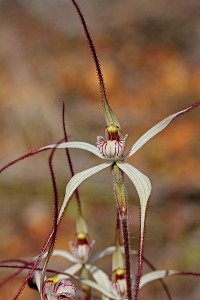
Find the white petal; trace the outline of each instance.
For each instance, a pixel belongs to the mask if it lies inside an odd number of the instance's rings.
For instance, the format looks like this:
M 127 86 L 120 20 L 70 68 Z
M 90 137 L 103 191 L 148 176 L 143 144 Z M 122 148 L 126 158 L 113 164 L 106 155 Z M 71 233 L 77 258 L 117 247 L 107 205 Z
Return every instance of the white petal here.
M 65 258 L 71 262 L 77 263 L 78 261 L 72 254 L 66 251 L 62 250 L 54 250 L 52 256 L 59 256 Z
M 41 148 L 39 150 L 55 148 L 56 147 L 58 149 L 65 149 L 67 148 L 80 149 L 88 151 L 94 154 L 99 157 L 104 159 L 104 158 L 100 153 L 97 147 L 88 143 L 84 142 L 64 142 L 66 143 L 62 143 L 56 146 L 56 144 L 49 145 Z
M 63 215 L 68 204 L 69 200 L 74 192 L 78 187 L 81 183 L 89 177 L 102 170 L 112 165 L 112 162 L 107 162 L 105 163 L 104 163 L 86 170 L 81 172 L 74 175 L 69 182 L 66 187 L 65 197 L 62 204 L 60 211 L 59 210 L 58 223 L 59 223 Z
M 114 246 L 110 246 L 112 247 L 108 247 L 103 250 L 96 253 L 90 260 L 90 262 L 93 262 L 103 257 L 111 254 L 115 251 L 116 247 Z
M 142 173 L 137 169 L 131 165 L 127 163 L 125 163 L 121 161 L 122 162 L 117 162 L 118 167 L 128 176 L 134 185 L 138 193 L 140 199 L 141 219 L 141 231 L 144 232 L 144 226 L 146 210 L 147 203 L 151 192 L 151 184 L 149 178 Z
M 96 283 L 90 280 L 86 280 L 88 279 L 80 281 L 83 283 L 81 284 L 84 284 L 98 291 L 104 295 L 111 299 L 117 299 L 114 295 L 100 286 Z
M 105 256 L 113 254 L 114 250 L 115 252 L 116 246 L 110 246 L 112 247 L 108 247 L 103 250 L 98 252 L 93 256 L 92 257 L 90 260 L 90 262 L 94 262 L 104 257 Z M 137 255 L 139 253 L 135 250 L 131 250 L 131 254 L 133 255 Z M 124 251 L 124 247 L 121 247 L 122 252 Z
M 78 261 L 72 254 L 66 251 L 62 250 L 54 250 L 52 256 L 59 256 L 65 258 L 71 262 L 77 263 Z M 45 259 L 48 253 L 48 252 L 45 252 L 42 258 Z M 33 258 L 35 259 L 39 258 L 37 257 L 37 256 Z
M 144 275 L 141 278 L 140 285 L 140 289 L 146 284 L 152 281 L 160 279 L 173 275 L 180 273 L 179 271 L 171 270 L 160 270 L 158 271 L 154 271 Z
M 132 156 L 137 150 L 138 150 L 147 142 L 161 131 L 166 128 L 173 119 L 179 115 L 184 113 L 191 109 L 191 107 L 188 107 L 188 108 L 173 114 L 169 116 L 154 126 L 138 139 L 135 144 L 134 144 L 130 150 L 125 156 L 125 158 Z
M 40 277 L 41 272 L 39 271 L 35 271 L 35 276 L 34 274 L 36 283 L 39 293 L 40 291 L 40 281 L 41 275 Z
M 80 263 L 78 263 L 68 268 L 63 271 L 64 272 L 70 275 L 74 275 L 75 274 L 82 268 L 82 264 Z M 63 274 L 59 274 L 58 276 L 60 280 L 63 279 L 67 279 L 71 277 Z
M 87 264 L 86 265 L 87 270 L 88 270 L 95 280 L 100 286 L 104 288 L 108 291 L 111 292 L 112 290 L 112 285 L 108 275 L 100 269 L 95 266 L 94 266 Z

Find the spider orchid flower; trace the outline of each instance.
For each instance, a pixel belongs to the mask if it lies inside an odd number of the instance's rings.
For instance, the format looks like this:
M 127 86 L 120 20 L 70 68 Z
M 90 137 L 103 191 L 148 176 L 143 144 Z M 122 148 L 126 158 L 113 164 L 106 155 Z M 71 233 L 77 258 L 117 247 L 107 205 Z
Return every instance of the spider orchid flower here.
M 115 273 L 116 282 L 114 284 L 113 282 L 113 278 L 111 281 L 107 274 L 102 271 L 98 275 L 98 277 L 96 274 L 95 282 L 91 280 L 83 280 L 82 282 L 89 287 L 94 289 L 102 294 L 102 299 L 106 300 L 110 299 L 117 300 L 127 300 L 126 287 L 126 282 L 124 278 L 124 270 L 117 269 Z M 150 272 L 142 276 L 141 279 L 139 288 L 140 290 L 147 284 L 153 282 L 153 281 L 162 279 L 171 276 L 176 275 L 180 275 L 181 273 L 180 271 L 172 270 L 160 270 L 156 271 Z
M 141 233 L 144 234 L 144 226 L 147 203 L 151 192 L 151 184 L 149 178 L 129 163 L 126 163 L 125 160 L 134 154 L 146 143 L 169 125 L 172 120 L 181 115 L 191 110 L 200 105 L 200 101 L 194 103 L 187 108 L 171 115 L 166 118 L 151 128 L 136 141 L 128 152 L 125 154 L 125 142 L 128 135 L 122 136 L 120 126 L 116 118 L 107 118 L 106 139 L 100 136 L 97 137 L 97 145 L 95 146 L 85 142 L 67 142 L 57 145 L 49 145 L 39 149 L 39 151 L 54 148 L 62 149 L 70 148 L 86 150 L 92 153 L 106 162 L 78 173 L 73 176 L 67 185 L 64 199 L 58 217 L 58 223 L 59 223 L 64 213 L 70 199 L 75 190 L 79 187 L 81 183 L 91 176 L 115 164 L 129 177 L 136 189 L 140 199 L 141 217 Z M 107 125 L 114 119 L 115 120 L 114 124 Z M 111 110 L 109 115 L 114 116 L 114 114 Z
M 91 249 L 94 244 L 94 241 L 91 242 L 88 233 L 87 224 L 82 216 L 79 216 L 77 223 L 76 236 L 76 241 L 74 242 L 70 242 L 69 244 L 72 254 L 77 261 L 83 264 L 87 261 L 89 256 L 91 252 Z
M 116 296 L 120 296 L 120 298 L 125 298 L 127 295 L 127 288 L 126 275 L 124 263 L 124 258 L 121 249 L 119 245 L 117 245 L 115 250 L 113 254 L 112 261 L 112 291 Z
M 101 270 L 96 268 L 93 273 L 93 276 L 96 282 L 89 280 L 84 280 L 84 284 L 85 284 L 94 289 L 102 293 L 103 296 L 102 299 L 107 300 L 107 299 L 122 300 L 127 300 L 127 293 L 126 274 L 124 262 L 124 258 L 122 252 L 122 248 L 118 245 L 115 247 L 110 247 L 109 251 L 114 248 L 112 260 L 112 279 L 110 280 L 109 276 Z M 157 271 L 151 272 L 142 276 L 141 279 L 139 288 L 141 289 L 144 285 L 152 281 L 180 273 L 181 272 L 170 270 L 161 270 Z M 134 286 L 135 281 L 132 285 Z
M 58 276 L 54 276 L 56 277 L 49 278 L 44 281 L 42 289 L 42 296 L 44 300 L 53 300 L 70 299 L 74 300 L 75 299 L 76 289 L 73 283 L 69 281 L 63 279 L 59 279 L 59 277 Z M 36 283 L 39 289 L 40 284 L 39 277 L 41 275 L 37 274 L 36 279 Z
M 124 266 L 124 259 L 121 247 L 109 247 L 104 250 L 96 254 L 91 260 L 92 262 L 99 258 L 101 258 L 108 255 L 113 254 L 112 263 L 112 279 L 103 271 L 95 266 L 90 264 L 85 264 L 86 268 L 92 276 L 94 280 L 85 279 L 80 282 L 102 294 L 102 299 L 106 300 L 110 299 L 117 300 L 127 300 L 126 272 Z M 180 271 L 170 270 L 161 270 L 157 271 L 150 272 L 142 276 L 141 279 L 139 289 L 143 288 L 146 284 L 156 280 L 162 279 L 169 276 L 176 275 L 180 274 Z M 74 274 L 81 268 L 81 264 L 76 264 L 70 268 L 66 269 L 63 273 L 56 276 L 60 281 L 66 280 L 70 277 L 63 274 L 66 273 L 75 278 Z M 69 259 L 67 251 L 55 250 L 54 251 L 53 255 L 58 255 Z M 40 276 L 38 270 L 36 273 L 36 284 L 38 280 L 39 281 L 38 277 Z M 132 251 L 132 254 L 137 254 L 137 251 Z M 135 282 L 133 280 L 133 287 Z

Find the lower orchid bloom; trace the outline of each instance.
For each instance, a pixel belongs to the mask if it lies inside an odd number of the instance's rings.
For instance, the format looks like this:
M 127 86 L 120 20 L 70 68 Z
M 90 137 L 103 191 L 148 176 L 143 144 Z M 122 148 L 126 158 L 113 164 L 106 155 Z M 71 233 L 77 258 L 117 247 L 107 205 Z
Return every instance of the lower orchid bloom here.
M 76 227 L 76 235 L 75 242 L 70 242 L 69 244 L 72 254 L 77 261 L 84 264 L 87 261 L 91 251 L 92 246 L 94 245 L 94 241 L 91 242 L 88 233 L 87 224 L 82 216 L 79 216 Z
M 122 252 L 121 247 L 117 246 L 115 247 L 111 247 L 107 249 L 107 254 L 113 253 L 112 268 L 112 281 L 106 273 L 99 269 L 91 266 L 91 273 L 93 277 L 96 282 L 89 280 L 83 280 L 82 283 L 95 290 L 102 294 L 102 299 L 105 300 L 111 299 L 116 300 L 127 300 L 127 292 L 126 275 L 126 271 L 124 265 L 124 258 Z M 150 272 L 142 276 L 141 279 L 139 289 L 140 289 L 148 283 L 157 280 L 162 279 L 169 276 L 180 274 L 180 271 L 170 270 L 160 270 L 151 272 Z M 134 250 L 132 253 L 137 254 Z M 133 287 L 135 282 L 133 279 Z
M 41 293 L 44 300 L 59 300 L 63 299 L 75 300 L 76 289 L 73 283 L 67 280 L 63 279 L 59 279 L 59 277 L 58 276 L 54 276 L 54 277 L 46 279 L 43 284 Z M 39 290 L 40 290 L 40 274 L 37 270 L 36 275 L 36 283 Z

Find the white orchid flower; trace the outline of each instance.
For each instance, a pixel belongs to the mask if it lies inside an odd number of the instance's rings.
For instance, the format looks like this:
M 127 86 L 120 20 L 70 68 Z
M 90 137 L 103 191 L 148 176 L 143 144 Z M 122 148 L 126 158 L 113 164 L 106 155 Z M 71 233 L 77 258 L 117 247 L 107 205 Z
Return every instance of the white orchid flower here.
M 45 300 L 53 300 L 68 299 L 75 300 L 76 289 L 73 283 L 72 282 L 65 279 L 59 279 L 58 275 L 45 280 L 42 287 L 42 298 Z M 39 291 L 40 291 L 40 272 L 36 271 L 35 277 L 37 286 Z
M 113 281 L 101 270 L 95 270 L 95 282 L 91 280 L 83 280 L 82 282 L 89 287 L 90 287 L 99 292 L 102 294 L 104 300 L 108 299 L 119 300 L 127 300 L 127 296 L 125 291 L 124 289 L 126 286 L 126 281 L 123 279 L 118 279 L 123 276 L 123 274 L 120 274 L 120 270 L 119 269 L 117 273 L 118 277 L 117 289 L 113 284 Z M 176 275 L 180 274 L 180 271 L 172 270 L 160 270 L 156 271 L 150 272 L 142 276 L 141 279 L 139 289 L 143 288 L 146 284 L 156 280 L 162 279 L 173 275 Z M 97 272 L 100 271 L 99 273 Z
M 113 254 L 112 265 L 112 281 L 110 278 L 105 272 L 93 265 L 86 263 L 85 267 L 92 276 L 95 281 L 87 279 L 81 280 L 81 283 L 86 285 L 91 288 L 101 293 L 104 300 L 110 299 L 117 300 L 126 300 L 127 296 L 126 275 L 124 267 L 124 261 L 122 253 L 124 247 L 117 247 L 113 246 L 107 248 L 102 251 L 97 253 L 89 262 L 93 262 L 98 259 L 108 255 Z M 61 250 L 54 250 L 53 256 L 59 256 L 76 263 L 76 264 L 63 271 L 63 273 L 56 276 L 57 280 L 58 281 L 68 280 L 70 275 L 78 279 L 78 277 L 74 276 L 81 268 L 82 264 L 74 259 L 74 258 L 69 252 Z M 169 276 L 180 274 L 180 271 L 170 270 L 160 270 L 156 271 L 150 272 L 141 277 L 139 289 L 143 288 L 146 284 L 156 280 L 162 279 Z M 40 272 L 36 271 L 36 284 L 40 279 Z M 137 251 L 132 251 L 131 254 L 137 254 Z M 69 276 L 63 274 L 65 273 L 69 274 Z M 133 284 L 134 287 L 134 281 Z
M 84 216 L 79 216 L 76 223 L 76 232 L 75 241 L 73 242 L 70 241 L 69 243 L 70 249 L 74 258 L 78 259 L 76 260 L 83 264 L 87 261 L 89 256 L 90 256 L 91 250 L 95 242 L 96 241 L 90 241 L 90 236 L 89 238 L 88 230 L 86 222 L 83 217 Z
M 191 105 L 187 108 L 169 116 L 157 124 L 140 137 L 126 154 L 124 153 L 126 136 L 122 136 L 119 126 L 111 124 L 106 129 L 106 141 L 101 137 L 97 136 L 97 146 L 95 146 L 85 142 L 67 142 L 57 145 L 49 145 L 39 149 L 39 151 L 41 150 L 53 148 L 63 149 L 70 148 L 86 150 L 92 153 L 103 160 L 105 162 L 76 174 L 73 176 L 67 185 L 64 199 L 58 217 L 58 223 L 59 223 L 64 213 L 70 199 L 75 190 L 79 187 L 81 183 L 91 176 L 115 164 L 129 177 L 136 189 L 140 199 L 141 217 L 141 233 L 143 236 L 147 203 L 151 192 L 151 184 L 149 178 L 129 163 L 126 163 L 124 160 L 130 157 L 134 154 L 145 144 L 152 138 L 168 126 L 170 122 L 178 116 L 183 114 L 196 107 L 200 104 L 199 102 L 198 102 Z M 108 124 L 110 120 L 106 123 Z

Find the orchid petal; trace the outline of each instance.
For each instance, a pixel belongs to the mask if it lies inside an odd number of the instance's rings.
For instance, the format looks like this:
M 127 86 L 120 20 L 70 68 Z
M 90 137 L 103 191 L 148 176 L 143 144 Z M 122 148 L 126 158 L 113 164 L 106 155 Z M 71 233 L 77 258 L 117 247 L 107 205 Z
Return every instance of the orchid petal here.
M 54 250 L 52 254 L 52 256 L 59 256 L 65 258 L 71 262 L 75 263 L 79 262 L 72 254 L 66 251 L 62 250 Z M 48 252 L 45 252 L 42 258 L 45 259 L 48 253 Z M 33 259 L 37 259 L 38 258 L 37 256 Z
M 64 270 L 63 272 L 69 274 L 69 275 L 73 275 L 77 273 L 77 272 L 81 270 L 82 266 L 82 264 L 80 263 L 78 263 Z M 59 279 L 67 279 L 71 277 L 63 274 L 58 274 L 60 275 L 57 275 Z
M 85 279 L 85 280 L 80 281 L 83 283 L 81 284 L 84 284 L 98 291 L 103 295 L 104 295 L 109 298 L 112 299 L 116 300 L 114 299 L 116 299 L 116 296 L 109 292 L 110 291 L 104 290 L 106 289 L 102 287 L 98 284 L 93 281 Z
M 110 246 L 112 247 L 108 247 L 103 250 L 96 253 L 90 260 L 90 262 L 93 262 L 99 259 L 104 257 L 105 256 L 112 254 L 115 250 L 117 248 L 114 246 Z
M 152 138 L 160 132 L 167 127 L 172 120 L 179 115 L 183 114 L 188 111 L 191 110 L 191 106 L 188 108 L 173 114 L 169 116 L 160 122 L 158 123 L 150 129 L 136 141 L 136 142 L 132 147 L 129 152 L 125 155 L 125 158 L 127 158 L 131 156 L 137 151 L 146 143 Z
M 112 247 L 108 247 L 103 250 L 96 253 L 90 260 L 90 262 L 94 262 L 108 255 L 109 255 L 113 254 L 114 250 L 115 252 L 116 246 L 110 246 Z M 138 252 L 136 250 L 132 250 L 131 253 L 133 255 L 137 255 Z M 123 253 L 124 250 L 124 247 L 120 247 Z
M 66 251 L 62 250 L 54 250 L 52 256 L 57 256 L 62 257 L 66 259 L 71 262 L 76 263 L 79 261 L 70 253 Z
M 35 279 L 38 290 L 40 293 L 40 284 L 41 272 L 39 271 L 35 271 Z
M 128 176 L 134 185 L 138 193 L 140 199 L 141 217 L 141 231 L 143 234 L 144 230 L 144 228 L 146 209 L 147 204 L 151 191 L 151 184 L 149 178 L 142 173 L 137 169 L 131 165 L 127 163 L 125 163 L 121 161 L 122 162 L 117 162 L 118 167 Z
M 112 288 L 112 285 L 108 275 L 100 269 L 95 266 L 94 266 L 87 264 L 85 266 L 90 273 L 98 284 L 102 287 L 106 289 L 106 290 L 111 292 Z
M 171 270 L 157 270 L 159 271 L 154 271 L 144 275 L 141 278 L 140 285 L 140 289 L 146 284 L 152 281 L 164 278 L 170 276 L 180 273 L 179 271 Z
M 84 142 L 77 142 L 73 141 L 75 142 L 67 142 L 56 145 L 57 144 L 53 144 L 40 148 L 39 150 L 49 149 L 53 148 L 60 149 L 69 149 L 69 148 L 85 150 L 90 152 L 94 154 L 99 157 L 104 159 L 104 158 L 100 153 L 97 147 L 91 144 Z
M 74 175 L 69 182 L 66 187 L 65 197 L 62 204 L 61 208 L 59 212 L 58 221 L 57 220 L 58 224 L 63 215 L 68 204 L 69 200 L 74 192 L 78 187 L 81 183 L 89 177 L 108 167 L 113 163 L 111 162 L 107 162 L 102 164 L 101 164 L 83 171 Z

